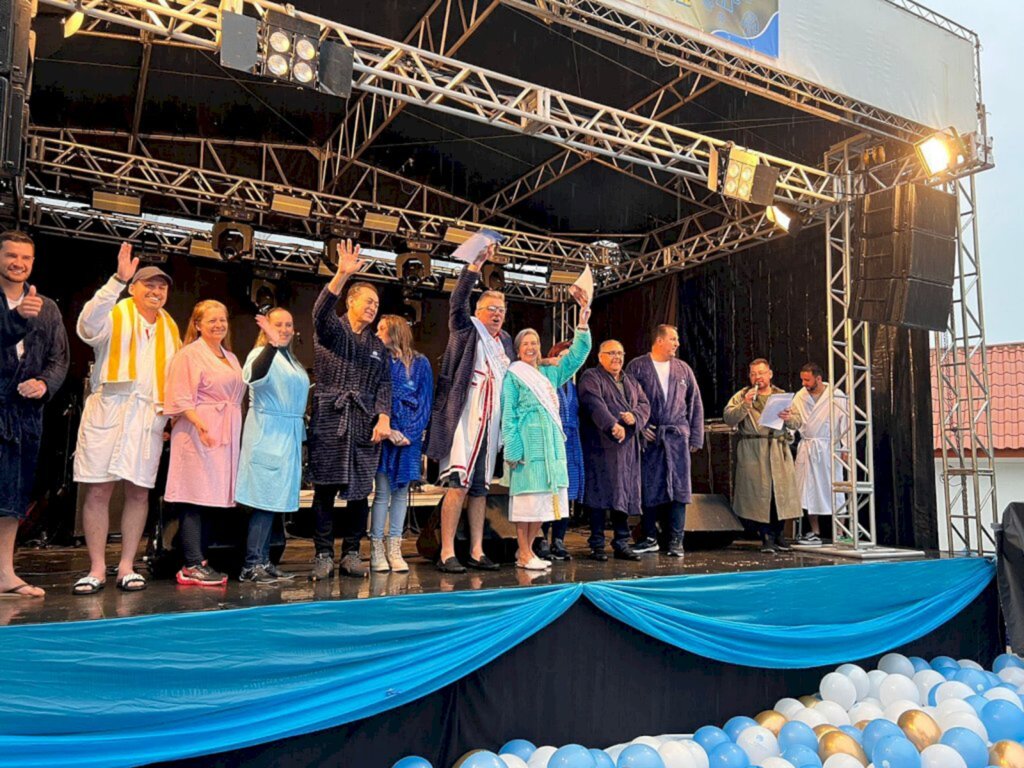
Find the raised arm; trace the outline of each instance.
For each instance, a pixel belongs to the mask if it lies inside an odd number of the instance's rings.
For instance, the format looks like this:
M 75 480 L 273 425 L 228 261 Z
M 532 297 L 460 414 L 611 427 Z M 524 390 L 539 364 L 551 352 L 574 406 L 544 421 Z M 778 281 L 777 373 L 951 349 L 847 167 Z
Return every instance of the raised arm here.
M 112 320 L 111 313 L 125 288 L 134 276 L 139 264 L 139 257 L 133 257 L 131 244 L 126 242 L 121 244 L 118 255 L 117 270 L 83 307 L 76 324 L 76 332 L 80 339 L 94 348 L 108 339 L 112 331 Z
M 321 292 L 314 305 L 313 312 L 314 331 L 323 343 L 330 343 L 342 332 L 341 322 L 334 308 L 349 278 L 363 269 L 366 262 L 360 259 L 360 247 L 353 244 L 351 239 L 337 245 L 338 268 L 335 274 Z
M 572 378 L 584 364 L 590 352 L 592 344 L 592 338 L 588 328 L 577 328 L 575 332 L 573 342 L 566 355 L 555 365 L 556 377 L 555 387 L 560 387 Z

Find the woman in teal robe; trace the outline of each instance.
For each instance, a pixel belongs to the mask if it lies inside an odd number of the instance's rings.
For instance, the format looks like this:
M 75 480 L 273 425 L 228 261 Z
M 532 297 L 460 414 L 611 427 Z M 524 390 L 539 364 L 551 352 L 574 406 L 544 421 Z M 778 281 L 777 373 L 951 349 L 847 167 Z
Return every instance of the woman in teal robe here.
M 250 389 L 250 406 L 245 420 L 236 490 L 236 501 L 251 508 L 245 565 L 240 576 L 240 581 L 269 582 L 285 577 L 270 560 L 269 545 L 275 515 L 298 510 L 302 462 L 302 446 L 305 436 L 304 418 L 309 390 L 309 376 L 290 351 L 290 343 L 294 335 L 293 318 L 286 310 L 278 308 L 257 319 L 261 333 L 243 368 L 243 377 Z

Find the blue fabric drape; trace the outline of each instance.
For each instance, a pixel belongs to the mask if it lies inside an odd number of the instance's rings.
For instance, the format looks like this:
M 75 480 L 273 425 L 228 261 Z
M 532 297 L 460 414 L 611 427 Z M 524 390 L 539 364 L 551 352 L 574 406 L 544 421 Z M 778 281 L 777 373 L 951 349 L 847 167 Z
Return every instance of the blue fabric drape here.
M 67 764 L 79 766 L 128 766 L 220 752 L 340 725 L 413 701 L 476 670 L 558 618 L 583 594 L 603 611 L 634 628 L 681 649 L 730 663 L 781 668 L 825 665 L 879 654 L 922 636 L 955 616 L 982 591 L 994 575 L 993 563 L 979 558 L 648 579 L 286 605 L 211 612 L 0 628 L 0 765 L 30 768 Z

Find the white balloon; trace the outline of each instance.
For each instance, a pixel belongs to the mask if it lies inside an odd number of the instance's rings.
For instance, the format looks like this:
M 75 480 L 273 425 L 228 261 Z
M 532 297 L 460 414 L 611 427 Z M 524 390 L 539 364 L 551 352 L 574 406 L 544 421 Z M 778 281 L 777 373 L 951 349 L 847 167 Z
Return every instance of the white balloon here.
M 620 753 L 624 750 L 627 745 L 616 745 L 609 747 L 604 750 L 611 758 L 614 763 L 617 763 Z
M 779 756 L 780 752 L 778 741 L 775 735 L 770 731 L 762 726 L 752 726 L 743 730 L 736 739 L 736 743 L 747 755 L 752 766 L 763 766 L 763 758 Z
M 974 713 L 956 712 L 941 717 L 938 721 L 943 733 L 953 728 L 964 728 L 973 732 L 979 736 L 979 737 L 988 744 L 989 740 L 987 729 L 980 719 Z
M 782 698 L 775 704 L 774 709 L 779 712 L 788 719 L 805 707 L 804 704 L 798 700 L 793 698 Z
M 982 694 L 986 699 L 993 700 L 1001 699 L 1012 703 L 1019 708 L 1024 710 L 1024 705 L 1019 695 L 1008 689 L 999 687 L 990 689 Z
M 816 703 L 813 708 L 824 716 L 829 724 L 836 726 L 847 725 L 852 725 L 850 717 L 842 705 L 834 701 L 822 701 Z
M 856 689 L 858 701 L 863 699 L 870 695 L 870 683 L 868 673 L 862 668 L 855 664 L 844 664 L 837 667 L 836 672 L 847 676 L 854 684 Z
M 869 680 L 869 697 L 879 699 L 879 688 L 882 682 L 888 677 L 888 673 L 878 670 L 872 670 L 867 673 Z
M 827 758 L 823 764 L 823 768 L 863 768 L 861 764 L 856 758 L 851 755 L 843 753 L 836 753 Z
M 657 749 L 666 768 L 695 768 L 695 762 L 689 750 L 684 747 L 679 741 L 666 741 L 660 745 Z
M 910 710 L 919 709 L 919 704 L 910 700 L 895 700 L 884 709 L 884 718 L 896 723 L 901 715 L 905 712 Z
M 933 687 L 946 681 L 946 678 L 940 673 L 932 669 L 928 669 L 916 673 L 912 678 L 920 693 L 920 701 L 927 702 L 929 693 Z
M 866 720 L 870 721 L 884 717 L 884 711 L 881 706 L 870 701 L 861 701 L 854 705 L 848 712 L 851 723 L 857 723 Z
M 663 742 L 663 739 L 653 736 L 648 736 L 644 735 L 636 738 L 632 740 L 631 744 L 642 744 L 650 747 L 656 750 L 660 747 Z
M 825 675 L 820 683 L 819 691 L 823 700 L 836 703 L 845 711 L 854 705 L 858 699 L 857 688 L 852 679 L 846 675 L 838 672 L 833 672 Z
M 961 755 L 951 747 L 944 744 L 934 744 L 925 748 L 921 753 L 921 760 L 922 768 L 967 768 L 966 763 Z
M 983 671 L 985 671 L 983 666 L 977 662 L 973 660 L 969 659 L 959 659 L 958 663 L 962 669 L 973 669 Z
M 943 700 L 937 704 L 936 709 L 940 718 L 946 717 L 955 713 L 966 713 L 973 716 L 977 713 L 969 703 L 962 699 L 951 698 Z
M 946 681 L 938 686 L 936 693 L 936 705 L 950 698 L 965 699 L 975 694 L 974 690 L 965 684 L 957 681 Z
M 879 660 L 878 669 L 889 674 L 897 674 L 902 675 L 908 678 L 912 678 L 915 672 L 913 664 L 906 656 L 896 653 L 890 653 L 885 655 Z
M 780 757 L 769 757 L 764 759 L 761 765 L 761 768 L 795 768 L 792 763 Z
M 679 743 L 690 752 L 695 768 L 709 768 L 710 765 L 708 755 L 701 745 L 691 739 L 685 739 Z
M 869 697 L 865 699 L 858 703 L 867 703 L 872 704 L 880 708 L 884 708 L 881 701 L 876 697 Z
M 996 675 L 1004 682 L 1006 682 L 1018 687 L 1024 685 L 1024 668 L 1009 666 L 1002 670 Z
M 546 768 L 551 757 L 557 750 L 555 746 L 546 745 L 537 748 L 530 758 L 527 763 L 528 768 Z
M 518 756 L 513 754 L 503 754 L 499 756 L 508 768 L 529 768 L 528 764 Z
M 879 695 L 882 704 L 886 707 L 899 700 L 907 700 L 917 704 L 921 703 L 920 691 L 911 678 L 898 673 L 894 673 L 887 676 L 880 686 Z
M 821 725 L 828 724 L 826 719 L 823 714 L 813 709 L 804 708 L 791 717 L 789 721 L 795 721 L 804 723 L 812 728 Z

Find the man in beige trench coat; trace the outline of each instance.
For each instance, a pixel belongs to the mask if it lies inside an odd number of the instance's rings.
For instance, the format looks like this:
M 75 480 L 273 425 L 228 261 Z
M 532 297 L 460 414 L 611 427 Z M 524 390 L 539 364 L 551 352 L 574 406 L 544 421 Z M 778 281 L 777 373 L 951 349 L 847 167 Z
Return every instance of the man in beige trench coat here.
M 767 360 L 759 358 L 751 362 L 749 372 L 751 385 L 739 391 L 731 398 L 724 411 L 724 422 L 737 428 L 739 438 L 736 453 L 736 467 L 733 502 L 734 510 L 739 517 L 759 524 L 763 553 L 773 553 L 790 548 L 783 535 L 784 520 L 801 518 L 801 507 L 791 446 L 794 437 L 791 431 L 802 426 L 798 411 L 783 411 L 784 430 L 777 430 L 761 427 L 758 421 L 769 396 L 784 392 L 771 384 L 772 372 Z

